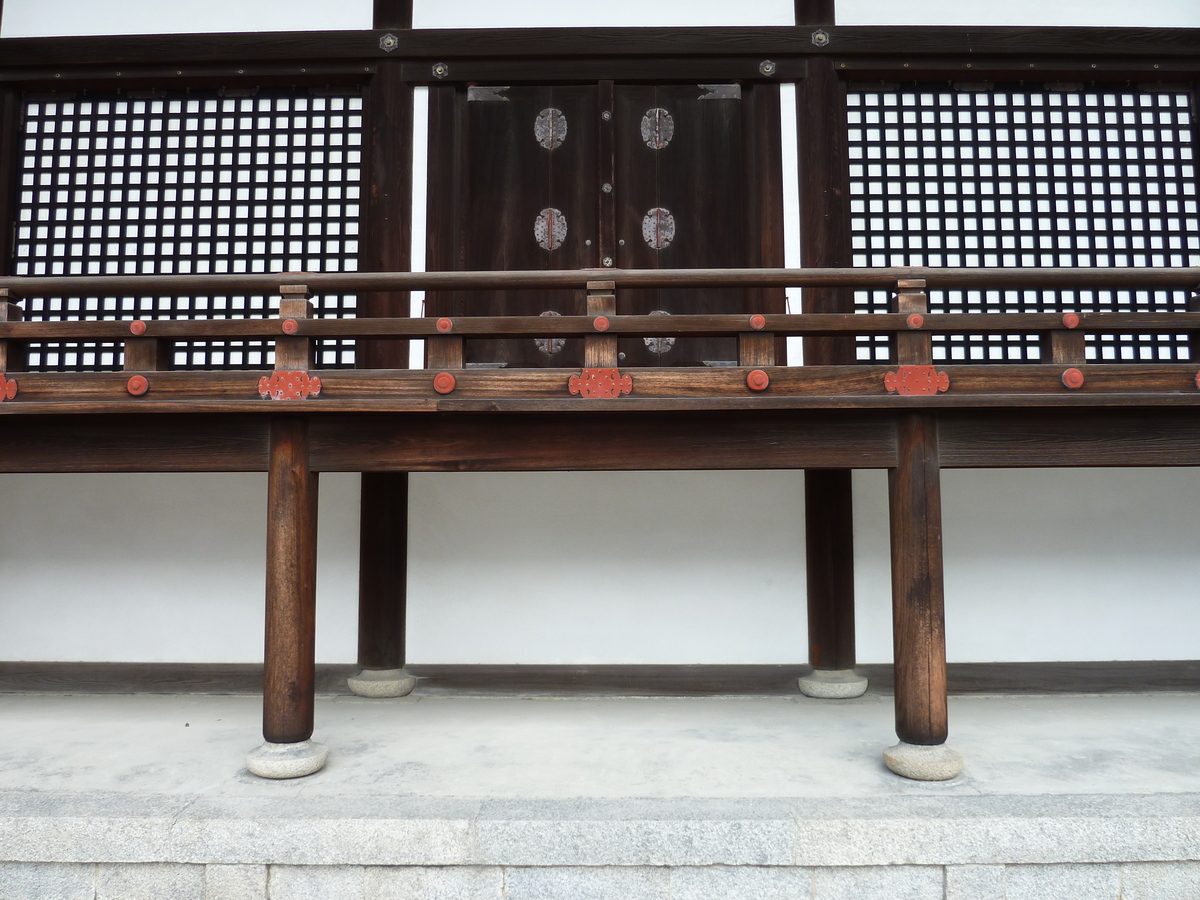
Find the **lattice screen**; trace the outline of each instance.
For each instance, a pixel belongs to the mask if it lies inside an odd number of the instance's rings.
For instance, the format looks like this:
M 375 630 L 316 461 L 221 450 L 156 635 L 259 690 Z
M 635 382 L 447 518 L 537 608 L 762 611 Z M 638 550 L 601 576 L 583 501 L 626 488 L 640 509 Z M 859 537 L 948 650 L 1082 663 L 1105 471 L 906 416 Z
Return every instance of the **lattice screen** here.
M 362 97 L 317 95 L 305 89 L 284 89 L 231 97 L 233 91 L 154 92 L 152 96 L 113 92 L 26 98 L 22 125 L 14 273 L 20 275 L 354 271 L 357 265 L 362 126 Z M 277 299 L 259 296 L 215 296 L 180 299 L 168 297 L 91 297 L 29 298 L 24 303 L 27 319 L 235 318 L 267 316 Z M 174 368 L 261 368 L 271 365 L 273 354 L 262 342 L 177 342 L 173 362 Z M 47 344 L 30 346 L 31 370 L 60 371 L 121 368 L 119 346 Z M 354 342 L 325 341 L 318 349 L 319 366 L 354 366 Z M 320 316 L 354 316 L 356 299 L 352 294 L 314 298 Z
M 1004 86 L 939 84 L 885 89 L 852 86 L 848 96 L 853 261 L 855 266 L 1200 266 L 1191 94 L 1160 87 Z M 931 312 L 1003 311 L 1187 310 L 1185 291 L 1010 291 L 931 291 Z M 1039 361 L 1041 349 L 1037 335 L 935 337 L 934 358 L 948 361 Z M 1099 362 L 1189 359 L 1187 335 L 1088 336 L 1087 359 Z M 860 362 L 892 361 L 888 339 L 859 337 L 857 351 Z M 856 293 L 856 307 L 863 312 L 886 312 L 888 293 L 864 291 Z

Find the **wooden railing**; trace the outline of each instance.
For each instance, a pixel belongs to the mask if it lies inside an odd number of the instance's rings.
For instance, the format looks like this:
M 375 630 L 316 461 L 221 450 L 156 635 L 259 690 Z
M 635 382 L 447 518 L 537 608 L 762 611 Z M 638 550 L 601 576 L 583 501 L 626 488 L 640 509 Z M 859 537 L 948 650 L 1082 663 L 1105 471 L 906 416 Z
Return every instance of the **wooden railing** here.
M 41 278 L 0 278 L 0 289 L 8 293 L 0 323 L 6 401 L 0 411 L 14 413 L 137 405 L 165 410 L 223 408 L 259 403 L 260 398 L 312 400 L 324 411 L 427 409 L 431 400 L 484 401 L 490 404 L 539 400 L 549 408 L 603 409 L 578 403 L 583 398 L 650 404 L 876 407 L 917 404 L 942 406 L 1200 405 L 1195 361 L 1098 363 L 1085 360 L 1084 334 L 1200 333 L 1200 312 L 928 313 L 925 291 L 932 288 L 1188 289 L 1200 284 L 1200 271 L 1190 268 L 1086 269 L 890 269 L 755 269 L 327 274 Z M 896 293 L 895 313 L 870 315 L 848 313 L 621 316 L 613 311 L 620 287 L 809 287 L 890 288 Z M 501 289 L 584 289 L 592 315 L 313 319 L 309 295 L 320 292 Z M 21 321 L 21 296 L 225 295 L 238 293 L 281 294 L 279 316 L 268 318 Z M 476 369 L 464 367 L 462 343 L 468 338 L 583 338 L 584 368 Z M 738 337 L 738 365 L 718 368 L 620 367 L 616 337 Z M 430 369 L 313 370 L 313 340 L 319 338 L 425 339 L 431 343 Z M 776 336 L 893 335 L 897 365 L 776 365 Z M 248 371 L 170 371 L 169 346 L 174 340 L 274 340 L 276 375 Z M 933 334 L 1042 334 L 1043 362 L 973 364 L 933 358 Z M 46 341 L 123 343 L 125 372 L 21 372 L 24 345 Z

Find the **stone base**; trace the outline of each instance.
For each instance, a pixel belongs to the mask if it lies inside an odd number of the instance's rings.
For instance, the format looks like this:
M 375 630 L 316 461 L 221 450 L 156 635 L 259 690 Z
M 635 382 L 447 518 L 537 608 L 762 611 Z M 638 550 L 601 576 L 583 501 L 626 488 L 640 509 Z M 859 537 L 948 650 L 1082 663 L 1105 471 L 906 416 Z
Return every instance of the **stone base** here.
M 892 772 L 910 779 L 926 781 L 943 781 L 951 779 L 960 774 L 963 768 L 963 760 L 961 755 L 943 744 L 935 745 L 917 745 L 902 742 L 884 751 L 884 762 Z
M 311 740 L 294 743 L 277 743 L 265 742 L 247 754 L 246 765 L 250 772 L 261 777 L 275 779 L 284 779 L 302 777 L 315 773 L 324 766 L 328 756 L 328 749 L 325 745 Z
M 418 680 L 401 668 L 384 670 L 364 669 L 357 674 L 348 678 L 348 686 L 353 693 L 359 696 L 369 698 L 393 698 L 407 695 L 412 692 Z
M 801 677 L 798 681 L 800 692 L 809 697 L 820 699 L 848 699 L 861 696 L 867 690 L 868 680 L 852 669 L 842 670 L 814 670 L 811 674 Z

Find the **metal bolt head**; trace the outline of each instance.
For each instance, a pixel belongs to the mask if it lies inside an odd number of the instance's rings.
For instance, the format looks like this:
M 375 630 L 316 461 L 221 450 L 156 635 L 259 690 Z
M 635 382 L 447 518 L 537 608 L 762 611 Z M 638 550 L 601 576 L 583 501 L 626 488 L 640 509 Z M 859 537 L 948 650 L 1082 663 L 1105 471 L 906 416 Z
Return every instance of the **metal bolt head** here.
M 612 184 L 607 182 L 602 185 L 601 191 L 605 193 L 611 193 L 613 189 Z
M 830 34 L 822 28 L 812 33 L 811 40 L 813 45 L 819 47 L 826 47 L 830 42 Z
M 443 63 L 435 63 L 432 67 L 432 73 L 435 78 L 442 79 L 446 78 L 449 73 L 449 68 L 447 64 Z
M 777 66 L 772 60 L 763 60 L 758 67 L 761 74 L 765 76 L 771 76 L 775 74 Z
M 605 256 L 602 261 L 602 265 L 605 267 L 611 267 L 614 265 L 614 261 L 612 257 Z
M 398 37 L 393 34 L 389 33 L 381 37 L 379 41 L 379 45 L 380 49 L 386 52 L 391 52 L 397 49 L 399 45 Z
M 610 121 L 612 118 L 612 112 L 609 110 L 605 110 L 601 113 L 601 117 L 603 121 Z

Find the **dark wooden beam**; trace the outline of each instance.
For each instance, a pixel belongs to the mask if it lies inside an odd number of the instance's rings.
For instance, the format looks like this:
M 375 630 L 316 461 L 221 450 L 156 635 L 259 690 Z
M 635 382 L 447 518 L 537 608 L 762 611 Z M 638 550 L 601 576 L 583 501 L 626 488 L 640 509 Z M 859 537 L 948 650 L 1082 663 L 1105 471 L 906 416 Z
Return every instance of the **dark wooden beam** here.
M 348 59 L 371 61 L 387 58 L 410 60 L 529 59 L 618 56 L 757 56 L 767 58 L 802 56 L 845 58 L 903 53 L 913 59 L 930 55 L 1003 56 L 1038 59 L 1057 56 L 1126 57 L 1197 59 L 1200 55 L 1200 28 L 1178 28 L 824 26 L 831 39 L 821 47 L 813 43 L 810 24 L 799 27 L 661 27 L 473 29 L 418 29 L 399 35 L 398 47 L 388 52 L 379 43 L 388 30 L 34 38 L 7 38 L 0 41 L 6 67 L 70 67 L 109 64 L 186 64 L 192 62 L 305 60 L 317 63 Z
M 412 29 L 413 0 L 373 0 L 373 26 L 376 30 L 391 29 Z

